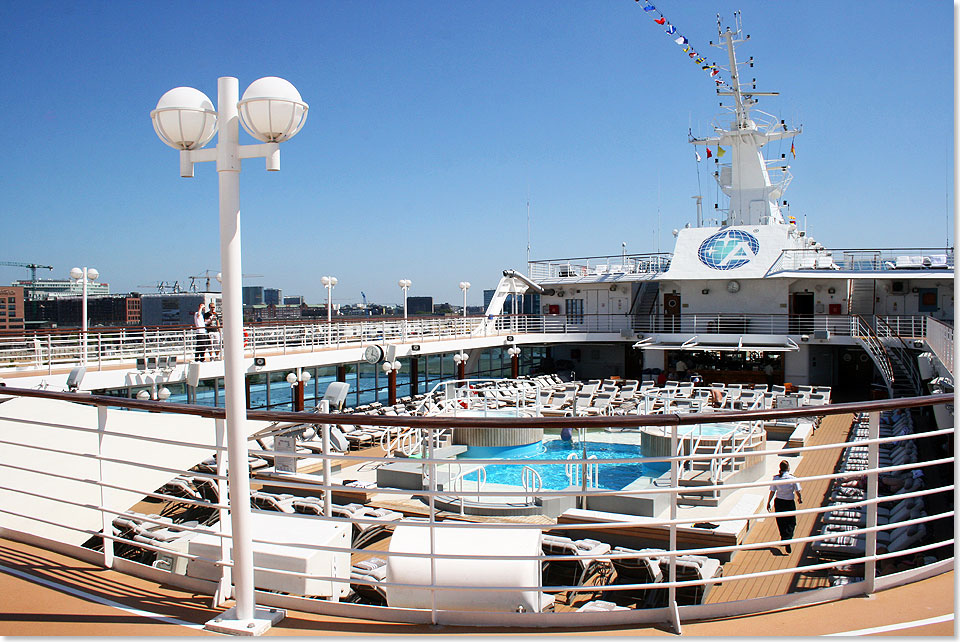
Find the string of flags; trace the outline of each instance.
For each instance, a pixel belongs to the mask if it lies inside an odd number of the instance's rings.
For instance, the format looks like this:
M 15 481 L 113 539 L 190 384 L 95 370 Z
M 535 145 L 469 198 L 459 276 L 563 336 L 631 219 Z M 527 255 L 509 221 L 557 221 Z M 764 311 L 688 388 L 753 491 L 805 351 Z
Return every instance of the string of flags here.
M 713 78 L 718 88 L 725 85 L 724 81 L 720 76 L 720 71 L 716 64 L 711 64 L 706 61 L 706 57 L 697 52 L 689 43 L 688 39 L 677 31 L 677 28 L 667 20 L 663 14 L 648 0 L 634 0 L 642 5 L 644 11 L 656 16 L 653 21 L 663 27 L 668 35 L 675 36 L 674 42 L 681 47 L 683 52 L 688 54 L 689 58 L 712 78 Z M 723 155 L 718 151 L 718 156 Z

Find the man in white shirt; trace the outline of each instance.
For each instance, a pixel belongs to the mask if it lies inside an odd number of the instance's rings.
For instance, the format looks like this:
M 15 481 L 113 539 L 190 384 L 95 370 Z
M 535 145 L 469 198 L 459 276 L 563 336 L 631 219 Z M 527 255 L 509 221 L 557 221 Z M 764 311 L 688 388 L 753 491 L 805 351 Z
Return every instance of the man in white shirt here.
M 794 511 L 802 501 L 800 485 L 795 482 L 790 483 L 779 483 L 771 485 L 766 509 L 770 511 L 772 502 L 776 512 Z M 776 518 L 781 541 L 793 539 L 796 525 L 796 515 L 779 516 Z M 780 473 L 774 476 L 773 481 L 792 480 L 796 479 L 789 471 L 789 462 L 783 460 L 780 464 Z M 786 553 L 791 553 L 791 544 L 785 544 Z M 793 501 L 796 494 L 796 502 Z
M 207 333 L 204 315 L 204 304 L 201 302 L 198 309 L 194 315 L 195 343 L 195 362 L 203 361 L 204 354 L 207 349 Z

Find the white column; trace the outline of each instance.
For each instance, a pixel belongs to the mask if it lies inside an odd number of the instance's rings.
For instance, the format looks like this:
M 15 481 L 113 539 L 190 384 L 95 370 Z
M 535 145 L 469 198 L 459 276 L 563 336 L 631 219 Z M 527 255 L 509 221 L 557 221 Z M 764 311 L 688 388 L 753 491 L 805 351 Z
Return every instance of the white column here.
M 225 405 L 227 429 L 229 496 L 233 546 L 232 558 L 236 605 L 236 618 L 241 621 L 255 619 L 253 571 L 253 555 L 249 522 L 250 496 L 243 359 L 241 248 L 239 194 L 239 124 L 237 106 L 239 95 L 237 78 L 221 77 L 218 81 L 218 109 L 219 129 L 217 149 L 217 167 L 219 183 L 221 259 L 223 283 L 223 325 L 222 332 L 225 374 Z

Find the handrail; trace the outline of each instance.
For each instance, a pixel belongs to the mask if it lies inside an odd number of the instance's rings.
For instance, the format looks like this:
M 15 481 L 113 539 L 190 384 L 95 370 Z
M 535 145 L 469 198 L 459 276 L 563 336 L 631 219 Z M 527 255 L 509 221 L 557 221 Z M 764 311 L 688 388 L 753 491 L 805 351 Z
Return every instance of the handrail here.
M 894 374 L 890 360 L 883 345 L 870 325 L 860 315 L 853 315 L 851 320 L 855 327 L 851 332 L 860 342 L 872 359 L 883 377 L 889 396 L 893 397 Z
M 885 337 L 890 337 L 899 342 L 899 346 L 897 347 L 898 357 L 905 369 L 910 380 L 910 385 L 914 395 L 920 394 L 921 390 L 921 378 L 918 367 L 905 341 L 883 317 L 878 316 L 876 319 L 878 326 L 878 337 L 880 334 L 879 330 L 883 329 Z
M 508 420 L 488 418 L 410 417 L 363 416 L 359 415 L 250 411 L 250 418 L 277 422 L 296 421 L 306 423 L 397 425 L 401 422 L 429 431 L 453 425 L 492 427 L 508 429 L 544 423 L 544 419 L 513 418 Z M 820 416 L 854 412 L 878 413 L 883 410 L 915 408 L 937 404 L 953 403 L 953 395 L 942 395 L 849 403 L 795 409 L 751 410 L 711 413 L 708 420 L 755 420 L 793 416 Z M 596 621 L 587 613 L 520 613 L 498 614 L 482 611 L 472 616 L 450 615 L 429 606 L 418 613 L 403 609 L 377 610 L 377 617 L 383 617 L 383 613 L 394 614 L 397 619 L 427 615 L 446 623 L 460 616 L 459 622 L 488 622 L 492 616 L 496 623 L 524 625 L 532 623 L 549 626 L 576 626 Z M 0 394 L 30 398 L 45 398 L 96 406 L 109 406 L 222 419 L 223 410 L 71 393 L 3 388 Z M 488 560 L 492 563 L 503 559 L 535 561 L 538 568 L 543 561 L 560 560 L 587 562 L 623 558 L 627 554 L 610 551 L 583 556 L 571 555 L 558 556 L 507 551 L 492 555 L 470 550 L 465 553 L 414 552 L 398 550 L 377 551 L 381 555 L 423 559 L 438 564 L 460 559 Z M 565 425 L 599 427 L 614 425 L 688 425 L 702 422 L 705 418 L 678 414 L 668 414 L 655 417 L 627 416 L 587 417 L 571 419 L 550 418 L 545 424 L 552 427 Z M 333 608 L 336 614 L 363 617 L 375 617 L 369 607 L 341 603 L 331 608 L 329 601 L 313 598 L 300 598 L 265 591 L 257 597 L 269 606 L 294 605 L 326 614 Z M 582 521 L 563 525 L 563 529 L 575 533 L 586 530 L 614 530 L 620 528 L 687 528 L 702 517 L 689 515 L 671 519 L 627 518 L 622 521 L 597 524 Z M 812 572 L 848 563 L 844 561 L 812 564 L 767 571 L 693 580 L 659 583 L 655 588 L 704 586 L 776 574 Z M 952 428 L 923 433 L 803 447 L 790 451 L 799 453 L 814 452 L 827 448 L 838 449 L 864 444 L 875 453 L 880 445 L 954 434 Z M 832 473 L 801 478 L 800 483 L 821 479 L 839 479 L 936 466 L 952 462 L 954 457 L 948 457 L 901 466 L 871 467 L 864 471 Z M 676 569 L 678 556 L 690 554 L 715 554 L 770 546 L 772 542 L 730 546 L 701 544 L 690 549 L 666 548 L 661 554 L 670 561 L 661 562 L 665 576 L 667 563 Z M 445 591 L 477 591 L 492 596 L 498 591 L 518 591 L 517 586 L 472 586 L 467 576 L 450 580 L 434 582 L 426 589 L 440 594 Z M 476 528 L 484 525 L 447 518 L 441 523 L 431 501 L 427 521 L 403 521 L 406 527 L 428 529 L 422 532 L 432 538 L 436 529 Z M 684 619 L 731 614 L 751 608 L 741 601 L 703 606 L 680 607 L 680 614 Z M 749 515 L 720 515 L 710 521 L 725 522 L 742 519 L 764 519 L 769 516 L 818 514 L 834 509 L 825 505 L 772 514 L 751 510 Z M 922 524 L 952 516 L 952 509 L 912 519 L 893 525 L 869 525 L 855 530 L 863 537 L 898 526 Z M 640 621 L 639 618 L 664 618 L 664 609 L 634 609 L 630 611 L 603 614 L 608 624 Z M 316 570 L 309 574 L 277 570 L 284 577 L 327 581 L 340 585 L 356 583 L 348 577 L 329 575 Z M 86 471 L 68 469 L 44 472 L 81 483 L 105 486 L 109 483 L 90 476 Z M 530 500 L 536 495 L 562 497 L 583 495 L 582 489 L 542 492 L 531 482 L 515 494 Z M 125 535 L 107 532 L 102 536 L 104 560 L 113 546 L 140 546 L 137 541 Z M 340 554 L 371 551 L 361 548 L 312 542 L 295 546 Z M 580 580 L 568 585 L 518 587 L 530 591 L 596 590 Z M 951 546 L 953 539 L 948 539 L 912 546 L 898 554 L 905 555 Z M 321 515 L 315 518 L 346 526 L 383 523 L 371 518 L 328 518 Z M 316 460 L 333 459 L 348 463 L 371 458 L 347 453 L 331 455 L 310 454 L 303 457 Z M 954 485 L 947 484 L 937 488 L 924 489 L 900 495 L 901 499 L 951 492 Z M 424 590 L 425 585 L 396 580 L 376 583 L 380 587 Z M 498 528 L 551 530 L 555 526 L 505 522 L 496 524 Z M 676 502 L 676 489 L 651 488 L 640 491 L 626 491 L 630 495 L 664 493 Z M 878 554 L 868 548 L 866 554 L 853 560 L 872 563 L 891 558 L 892 554 Z M 868 507 L 894 500 L 890 497 L 870 493 L 859 505 Z M 758 488 L 765 491 L 768 481 L 760 480 L 728 485 L 728 488 Z M 115 516 L 122 516 L 120 512 L 96 506 L 84 505 L 87 509 L 101 510 L 106 518 L 106 531 Z M 811 599 L 837 599 L 842 594 L 825 589 L 812 591 Z M 791 539 L 785 542 L 801 544 L 828 539 L 829 533 Z M 951 563 L 953 555 L 948 552 L 946 560 L 920 568 L 918 572 L 933 572 Z M 603 588 L 613 592 L 649 586 L 642 584 L 611 584 Z M 290 482 L 296 487 L 330 489 L 339 487 L 325 481 L 321 484 Z M 881 588 L 912 575 L 876 578 L 876 587 Z M 230 560 L 195 558 L 200 562 L 217 567 L 230 568 Z M 615 495 L 622 491 L 592 489 L 584 495 L 590 498 Z M 63 425 L 57 428 L 98 434 L 96 422 L 92 427 Z M 272 534 L 269 543 L 278 546 L 295 544 L 286 541 L 287 533 Z M 784 607 L 808 596 L 806 592 L 782 596 Z M 71 454 L 105 462 L 115 461 L 95 452 Z M 438 490 L 423 489 L 422 495 L 433 498 L 450 494 L 450 489 Z M 462 462 L 426 459 L 421 463 L 462 467 Z M 0 505 L 0 514 L 9 514 L 21 519 L 23 510 Z M 138 434 L 110 433 L 109 417 L 105 428 L 108 435 L 141 440 Z M 117 570 L 137 573 L 136 565 L 123 559 Z M 10 476 L 0 475 L 0 491 L 9 492 Z M 178 497 L 167 492 L 150 493 L 177 502 Z M 377 492 L 398 494 L 411 491 L 383 488 Z M 186 526 L 181 530 L 208 533 L 210 528 L 193 528 Z M 486 492 L 490 495 L 510 495 L 498 488 Z M 871 584 L 858 591 L 870 593 L 875 589 L 870 576 Z M 858 593 L 857 588 L 847 587 L 842 596 Z M 163 576 L 176 585 L 178 579 L 175 573 Z M 717 459 L 714 453 L 699 455 L 697 459 Z M 143 548 L 162 551 L 165 547 L 148 544 Z M 773 455 L 783 451 L 758 451 L 757 455 Z M 767 611 L 773 598 L 764 598 L 763 607 Z M 95 529 L 83 533 L 92 538 L 99 536 Z M 677 467 L 679 459 L 668 456 L 669 463 Z M 716 491 L 718 486 L 703 486 L 704 491 Z M 159 570 L 147 569 L 155 578 Z M 23 470 L 34 472 L 33 467 L 22 466 Z M 224 479 L 218 475 L 207 475 L 212 479 Z M 462 479 L 459 483 L 462 492 L 466 492 Z M 57 496 L 43 498 L 58 502 Z M 42 448 L 56 449 L 56 444 Z M 191 506 L 201 503 L 191 499 Z M 515 465 L 528 465 L 517 461 Z

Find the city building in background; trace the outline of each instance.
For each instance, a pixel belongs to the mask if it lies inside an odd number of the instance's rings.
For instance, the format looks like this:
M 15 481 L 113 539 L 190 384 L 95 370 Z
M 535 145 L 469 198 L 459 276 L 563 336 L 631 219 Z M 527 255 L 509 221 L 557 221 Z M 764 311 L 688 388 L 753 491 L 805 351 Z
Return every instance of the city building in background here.
M 163 294 L 141 294 L 141 324 L 145 326 L 193 325 L 193 316 L 201 302 L 207 307 L 211 301 L 215 303 L 216 311 L 220 311 L 221 293 L 189 293 Z
M 263 288 L 263 303 L 269 305 L 284 305 L 282 289 L 276 288 Z
M 30 300 L 54 298 L 65 296 L 82 296 L 82 284 L 68 279 L 37 279 L 36 281 L 22 280 L 13 283 L 13 287 L 19 287 L 23 289 L 25 298 Z M 88 283 L 87 290 L 88 296 L 104 295 L 109 294 L 109 284 L 105 282 L 93 281 Z
M 0 287 L 0 330 L 23 330 L 25 317 L 24 312 L 24 288 L 17 286 L 11 286 L 7 287 Z
M 423 314 L 430 315 L 434 313 L 433 297 L 427 296 L 411 296 L 407 298 L 407 305 L 408 315 Z
M 243 286 L 242 291 L 242 304 L 244 307 L 264 304 L 264 286 Z

